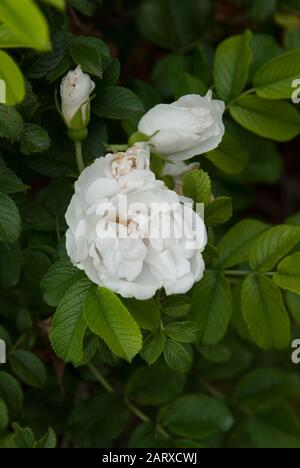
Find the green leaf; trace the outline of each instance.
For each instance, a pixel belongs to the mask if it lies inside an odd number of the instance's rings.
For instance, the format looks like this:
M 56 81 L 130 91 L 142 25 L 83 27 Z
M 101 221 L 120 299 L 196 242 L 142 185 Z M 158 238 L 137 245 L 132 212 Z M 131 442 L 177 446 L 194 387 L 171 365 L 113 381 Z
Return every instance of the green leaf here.
M 142 348 L 142 339 L 140 330 L 137 324 L 131 316 L 127 309 L 116 295 L 111 291 L 105 288 L 98 288 L 92 290 L 87 299 L 84 306 L 84 313 L 89 327 L 94 333 L 102 338 L 114 353 L 130 362 Z
M 204 277 L 195 287 L 193 293 L 193 297 L 191 309 L 188 317 L 195 323 L 199 330 L 199 334 L 200 342 L 205 345 L 215 345 L 222 340 L 226 333 L 233 309 L 233 300 L 229 282 L 223 275 L 210 271 L 206 271 Z
M 257 270 L 261 272 L 270 272 L 284 256 L 290 252 L 300 241 L 300 228 L 286 225 L 279 225 L 270 229 L 259 238 L 253 246 L 250 252 L 250 265 L 253 270 Z
M 0 288 L 6 289 L 11 288 L 17 285 L 19 281 L 21 270 L 21 255 L 20 246 L 17 244 L 6 244 L 0 243 Z
M 51 306 L 54 307 L 58 306 L 60 302 L 66 293 L 74 283 L 76 283 L 79 278 L 82 277 L 82 272 L 77 268 L 73 266 L 68 258 L 64 257 L 53 264 L 42 280 L 41 285 L 43 292 L 43 297 L 46 303 Z
M 252 38 L 252 34 L 250 31 L 246 31 L 243 35 L 235 36 L 227 39 L 219 45 L 216 53 L 214 73 L 214 77 L 218 94 L 224 100 L 228 102 L 240 95 L 246 85 L 249 74 L 249 71 L 252 59 L 252 52 L 250 44 Z
M 173 433 L 181 437 L 190 437 L 194 439 L 202 439 L 216 433 L 222 432 L 226 433 L 230 430 L 234 422 L 231 414 L 223 401 L 200 394 L 193 394 L 180 397 L 162 409 L 159 419 L 160 423 L 165 426 Z
M 0 241 L 7 243 L 14 243 L 18 238 L 20 234 L 21 230 L 21 221 L 20 217 L 19 212 L 13 200 L 7 195 L 0 192 Z
M 243 404 L 251 408 L 256 409 L 263 408 L 271 403 L 283 403 L 286 398 L 294 399 L 299 395 L 300 387 L 300 377 L 295 373 L 288 373 L 276 368 L 266 367 L 253 369 L 241 379 L 235 388 L 234 393 L 234 398 L 238 400 Z
M 56 447 L 57 441 L 56 435 L 52 428 L 49 428 L 48 431 L 39 441 L 35 442 L 34 447 L 35 448 L 45 448 L 47 449 Z
M 108 441 L 118 438 L 128 423 L 130 416 L 128 409 L 118 395 L 105 393 L 101 392 L 89 399 L 80 403 L 72 412 L 67 422 L 67 433 L 76 447 L 91 448 L 96 448 L 110 446 L 111 442 Z
M 161 333 L 155 334 L 150 333 L 147 337 L 144 342 L 143 347 L 140 354 L 142 358 L 146 361 L 148 365 L 152 365 L 157 361 L 163 352 L 165 347 L 166 339 L 165 335 Z
M 34 435 L 30 428 L 23 428 L 16 423 L 13 423 L 13 428 L 15 432 L 13 436 L 13 441 L 16 448 L 33 448 L 34 442 Z
M 206 207 L 205 212 L 205 224 L 208 226 L 217 226 L 225 223 L 231 219 L 233 213 L 232 200 L 230 197 L 220 197 L 215 199 Z
M 172 322 L 167 325 L 164 329 L 164 333 L 170 338 L 176 341 L 183 343 L 191 343 L 196 342 L 198 329 L 193 322 L 185 321 L 180 322 Z
M 156 301 L 152 299 L 145 301 L 140 301 L 133 299 L 123 299 L 122 301 L 140 328 L 151 331 L 155 332 L 159 328 L 161 315 L 160 310 Z
M 53 349 L 60 358 L 66 362 L 72 362 L 76 364 L 82 360 L 83 356 L 83 339 L 87 326 L 83 311 L 83 305 L 87 297 L 92 284 L 86 277 L 81 277 L 69 288 L 63 297 L 53 318 L 51 329 L 50 338 Z
M 22 408 L 23 402 L 23 394 L 22 389 L 19 383 L 13 376 L 6 372 L 0 370 L 0 398 L 6 403 L 9 413 L 10 419 L 15 419 L 20 412 Z
M 163 361 L 159 361 L 155 365 L 149 366 L 141 366 L 132 372 L 125 386 L 125 395 L 136 402 L 140 405 L 153 406 L 159 406 L 170 401 L 182 393 L 185 382 L 185 376 L 170 369 Z
M 22 3 L 18 0 L 2 0 L 0 6 L 0 21 L 7 26 L 24 41 L 26 45 L 41 51 L 48 51 L 50 48 L 50 41 L 49 32 L 46 20 L 38 8 L 32 0 L 22 0 Z
M 144 108 L 142 103 L 138 97 L 131 90 L 120 87 L 108 87 L 101 90 L 92 104 L 92 108 L 96 115 L 111 119 L 126 119 L 135 116 L 136 114 L 144 112 Z
M 300 325 L 300 296 L 297 294 L 289 292 L 285 292 L 285 299 L 288 310 L 292 316 L 296 323 Z
M 14 109 L 16 108 L 0 105 L 0 137 L 6 138 L 12 142 L 19 141 L 22 133 L 24 123 L 22 118 L 20 114 Z
M 250 74 L 252 78 L 257 71 L 262 66 L 271 59 L 281 54 L 282 54 L 283 50 L 276 41 L 276 39 L 269 35 L 265 34 L 254 34 L 252 40 L 251 44 L 253 55 L 253 60 L 251 68 L 251 72 Z
M 98 76 L 96 77 L 102 78 L 102 72 L 103 74 L 102 65 L 102 58 L 97 52 L 94 48 L 85 46 L 75 46 L 70 48 L 70 53 L 76 65 L 81 65 L 84 72 L 89 73 L 87 74 Z
M 8 194 L 11 193 L 15 193 L 27 190 L 28 186 L 24 185 L 18 176 L 12 171 L 4 165 L 5 164 L 0 163 L 0 191 Z
M 47 373 L 46 368 L 43 362 L 36 356 L 30 352 L 22 349 L 17 350 L 12 352 L 9 357 L 9 362 L 13 371 L 15 375 L 28 385 L 34 387 L 41 387 L 45 386 L 47 378 Z
M 293 81 L 299 78 L 300 70 L 300 50 L 298 49 L 286 53 L 274 58 L 261 67 L 257 72 L 254 77 L 253 83 L 257 93 L 260 97 L 268 99 L 290 99 L 293 91 L 292 86 Z
M 298 49 L 300 48 L 300 29 L 298 28 L 295 28 L 285 31 L 284 42 L 285 49 L 289 50 Z
M 216 364 L 225 363 L 231 360 L 232 355 L 231 350 L 220 344 L 218 344 L 218 345 L 206 347 L 200 346 L 199 345 L 198 350 L 203 357 L 209 361 L 213 363 L 218 363 Z
M 256 448 L 300 448 L 300 428 L 299 421 L 295 414 L 289 407 L 280 405 L 264 411 L 249 419 L 248 424 L 250 435 Z
M 187 73 L 184 73 L 179 83 L 176 95 L 176 99 L 178 99 L 183 96 L 190 94 L 198 94 L 202 96 L 207 94 L 208 88 L 207 86 L 202 80 L 191 74 L 186 72 Z
M 172 339 L 167 339 L 164 350 L 164 354 L 165 360 L 168 366 L 172 369 L 181 373 L 187 373 L 190 369 L 192 365 L 192 355 L 183 345 L 176 341 L 170 340 Z
M 25 81 L 22 73 L 19 67 L 11 57 L 7 53 L 0 50 L 0 78 L 5 82 L 6 100 L 6 104 L 12 106 L 22 102 L 25 96 Z M 1 10 L 1 3 L 0 8 Z
M 269 226 L 259 221 L 249 219 L 241 221 L 228 231 L 219 243 L 217 247 L 219 254 L 216 264 L 218 268 L 225 269 L 229 268 L 247 261 L 249 258 L 249 253 L 252 247 L 257 240 L 265 231 L 269 229 Z
M 65 0 L 39 0 L 41 1 L 55 7 L 60 10 L 64 10 L 65 8 Z
M 230 112 L 233 118 L 243 127 L 262 137 L 281 142 L 285 142 L 290 140 L 297 136 L 300 132 L 300 114 L 291 104 L 281 101 L 274 102 L 269 100 L 263 99 L 257 96 L 244 96 L 239 98 L 230 105 Z
M 263 22 L 275 13 L 277 5 L 277 0 L 265 0 L 262 2 L 259 0 L 255 0 L 251 3 L 253 3 L 251 13 L 251 17 L 257 22 Z
M 207 173 L 201 170 L 194 170 L 185 174 L 183 178 L 183 189 L 184 195 L 193 199 L 195 203 L 203 203 L 206 205 L 210 203 L 212 197 L 211 188 L 211 182 L 209 177 Z
M 269 278 L 262 276 L 253 274 L 248 276 L 243 283 L 242 294 L 242 308 L 244 319 L 252 337 L 259 347 L 265 350 L 269 350 L 273 348 L 280 349 L 284 349 L 288 347 L 291 341 L 290 326 L 290 322 L 288 314 L 284 306 L 280 290 L 277 287 Z
M 278 273 L 276 273 L 273 279 L 274 281 L 279 287 L 300 295 L 300 252 L 293 255 L 284 259 L 278 266 Z
M 247 165 L 248 161 L 248 154 L 245 148 L 233 137 L 227 132 L 224 136 L 222 141 L 218 148 L 204 155 L 209 160 L 218 168 L 224 172 L 228 174 L 236 174 L 240 173 L 244 170 Z
M 42 153 L 48 150 L 51 144 L 49 136 L 46 130 L 39 126 L 31 123 L 26 123 L 23 128 L 23 131 L 20 140 L 20 149 L 23 154 L 28 155 L 36 153 Z
M 4 429 L 8 426 L 9 422 L 8 410 L 6 405 L 4 401 L 1 398 L 0 400 L 0 430 L 2 430 Z

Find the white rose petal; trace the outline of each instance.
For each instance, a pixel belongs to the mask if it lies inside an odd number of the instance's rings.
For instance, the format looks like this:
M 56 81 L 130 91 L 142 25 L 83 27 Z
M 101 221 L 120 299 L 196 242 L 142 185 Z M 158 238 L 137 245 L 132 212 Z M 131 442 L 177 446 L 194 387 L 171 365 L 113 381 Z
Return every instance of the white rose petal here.
M 148 136 L 150 139 L 148 143 L 152 144 L 157 152 L 166 156 L 167 159 L 175 161 L 183 161 L 193 157 L 210 151 L 218 147 L 221 142 L 225 132 L 225 128 L 222 120 L 225 109 L 224 101 L 212 100 L 212 93 L 209 92 L 204 98 L 198 95 L 188 95 L 169 105 L 162 104 L 156 106 L 144 115 L 139 124 L 139 132 Z
M 90 75 L 83 73 L 80 64 L 74 71 L 70 71 L 63 79 L 61 85 L 62 113 L 67 124 L 70 125 L 72 120 L 77 113 L 81 108 L 83 120 L 85 119 L 85 114 L 87 111 L 87 104 L 91 95 L 95 88 L 95 83 L 91 80 Z
M 195 282 L 202 278 L 205 267 L 202 256 L 207 241 L 206 230 L 202 219 L 188 206 L 182 206 L 181 199 L 175 192 L 168 190 L 162 182 L 157 180 L 149 168 L 149 149 L 144 145 L 138 144 L 124 153 L 111 154 L 97 160 L 89 167 L 84 170 L 75 185 L 75 192 L 66 214 L 66 220 L 69 227 L 66 238 L 67 251 L 72 263 L 85 272 L 95 284 L 109 288 L 124 297 L 145 300 L 154 296 L 157 290 L 165 288 L 167 294 L 179 294 L 187 292 Z M 170 221 L 170 234 L 160 237 L 152 237 L 151 223 L 158 226 L 166 220 Z M 174 232 L 180 224 L 185 228 L 181 237 L 175 236 Z M 128 205 L 125 215 L 120 207 L 124 196 Z M 158 203 L 157 208 L 153 209 L 152 203 Z M 195 248 L 189 248 L 190 243 L 195 244 Z

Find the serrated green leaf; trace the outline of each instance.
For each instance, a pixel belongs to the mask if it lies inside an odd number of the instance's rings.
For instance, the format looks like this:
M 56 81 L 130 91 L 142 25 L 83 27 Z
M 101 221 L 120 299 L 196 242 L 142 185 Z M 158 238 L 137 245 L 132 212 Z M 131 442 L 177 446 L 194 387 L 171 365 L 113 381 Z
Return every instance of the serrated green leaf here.
M 270 279 L 261 275 L 253 275 L 248 276 L 243 283 L 242 294 L 242 307 L 244 319 L 252 337 L 259 347 L 265 350 L 269 350 L 274 348 L 279 349 L 284 349 L 289 346 L 291 340 L 290 327 L 290 322 L 289 317 L 283 303 L 282 297 L 279 289 Z
M 198 332 L 197 328 L 193 322 L 185 321 L 180 322 L 172 322 L 167 325 L 164 329 L 164 333 L 170 338 L 176 341 L 183 343 L 192 343 L 196 341 Z
M 8 244 L 0 243 L 0 288 L 6 289 L 11 288 L 17 285 L 19 281 L 21 270 L 21 252 L 19 244 Z
M 97 49 L 89 46 L 81 45 L 76 45 L 71 47 L 69 51 L 73 60 L 77 65 L 81 65 L 83 71 L 91 75 L 95 75 L 99 78 L 102 78 L 103 72 L 102 60 L 102 56 L 99 54 Z
M 155 332 L 159 328 L 161 315 L 157 302 L 153 299 L 145 301 L 141 301 L 133 299 L 123 299 L 123 302 L 136 322 L 140 328 L 148 330 Z
M 225 223 L 231 219 L 233 212 L 232 199 L 229 197 L 220 197 L 215 199 L 209 204 L 207 206 L 205 210 L 205 224 L 208 226 L 217 226 Z
M 142 358 L 146 361 L 148 365 L 152 365 L 158 360 L 162 353 L 163 353 L 166 341 L 166 336 L 161 333 L 154 334 L 152 333 L 147 336 L 144 342 L 143 347 L 140 354 Z
M 300 50 L 293 50 L 272 59 L 261 67 L 254 76 L 253 83 L 257 93 L 260 97 L 268 99 L 290 99 L 292 92 L 292 85 L 293 81 L 299 78 L 300 70 Z
M 251 248 L 257 240 L 265 231 L 269 229 L 269 226 L 259 221 L 250 219 L 241 221 L 228 231 L 219 243 L 217 247 L 219 255 L 215 265 L 219 268 L 224 269 L 240 264 L 248 260 Z
M 19 141 L 22 133 L 24 123 L 21 115 L 17 112 L 15 108 L 6 106 L 0 104 L 0 137 L 6 138 L 12 142 Z
M 60 10 L 64 10 L 65 6 L 65 0 L 39 0 L 41 1 L 57 8 Z
M 203 203 L 206 205 L 210 203 L 212 197 L 211 188 L 211 182 L 209 177 L 207 173 L 201 170 L 195 170 L 187 173 L 183 176 L 183 191 L 185 196 L 192 198 L 195 203 Z
M 142 348 L 142 339 L 140 330 L 137 324 L 131 316 L 127 309 L 116 295 L 111 291 L 105 288 L 98 288 L 92 290 L 87 299 L 84 305 L 84 314 L 90 329 L 97 335 L 103 339 L 114 353 L 130 362 Z
M 184 73 L 179 83 L 179 84 L 176 95 L 176 99 L 178 99 L 183 96 L 191 94 L 198 94 L 202 96 L 207 94 L 208 88 L 207 86 L 202 80 L 195 76 L 189 73 Z
M 54 307 L 58 306 L 60 302 L 66 293 L 74 283 L 76 283 L 79 278 L 82 277 L 82 272 L 72 265 L 70 261 L 66 256 L 53 264 L 42 280 L 41 285 L 43 292 L 43 297 L 46 303 L 51 306 Z
M 234 422 L 233 417 L 223 401 L 200 394 L 192 394 L 183 396 L 175 400 L 167 406 L 162 409 L 159 419 L 160 423 L 167 427 L 173 433 L 181 437 L 191 437 L 195 439 L 201 439 L 219 432 L 228 432 L 231 428 Z
M 192 365 L 193 360 L 192 355 L 187 349 L 187 348 L 178 342 L 171 339 L 167 339 L 165 345 L 164 350 L 164 354 L 165 360 L 168 366 L 172 369 L 178 372 L 183 373 L 187 373 L 190 369 Z
M 281 142 L 286 142 L 296 137 L 300 132 L 300 113 L 290 104 L 283 101 L 272 101 L 261 98 L 257 96 L 244 96 L 239 98 L 230 105 L 230 112 L 233 118 L 243 127 L 259 136 Z
M 36 153 L 42 153 L 48 150 L 50 146 L 51 142 L 48 134 L 46 130 L 39 126 L 34 124 L 29 124 L 24 125 L 23 131 L 20 140 L 20 149 L 23 154 L 28 155 Z
M 270 272 L 282 258 L 292 250 L 300 241 L 300 228 L 286 225 L 280 225 L 272 228 L 262 235 L 253 246 L 250 252 L 250 265 L 253 270 L 257 270 L 261 272 Z
M 194 289 L 191 309 L 189 313 L 189 317 L 195 324 L 199 330 L 199 334 L 200 342 L 205 345 L 215 345 L 222 340 L 226 333 L 233 309 L 233 301 L 229 283 L 223 275 L 208 270 L 201 281 L 196 285 Z
M 277 270 L 279 271 L 275 275 L 273 279 L 274 281 L 279 287 L 300 295 L 300 252 L 286 258 L 279 264 Z
M 95 114 L 101 117 L 112 119 L 126 119 L 132 117 L 137 114 L 145 111 L 142 103 L 138 97 L 131 90 L 120 87 L 106 87 L 97 96 L 92 103 L 92 108 Z
M 224 172 L 230 174 L 236 174 L 240 173 L 244 170 L 247 165 L 248 159 L 248 154 L 244 146 L 241 145 L 238 140 L 237 140 L 229 134 L 227 132 L 224 136 L 222 141 L 218 148 L 210 152 L 205 154 L 205 157 L 213 163 L 217 167 Z
M 8 410 L 6 405 L 4 401 L 1 398 L 0 400 L 0 430 L 2 430 L 4 429 L 8 426 L 9 422 Z
M 10 353 L 9 360 L 12 369 L 15 375 L 28 385 L 34 387 L 43 387 L 46 383 L 47 377 L 47 373 L 46 368 L 43 362 L 36 356 L 30 352 L 22 349 L 18 349 Z
M 47 449 L 56 447 L 57 441 L 56 435 L 52 428 L 49 428 L 48 431 L 39 441 L 35 442 L 34 447 L 35 448 L 45 448 Z
M 10 419 L 15 419 L 20 412 L 23 404 L 23 394 L 22 389 L 19 383 L 13 376 L 6 372 L 0 370 L 0 397 L 6 404 L 8 408 Z
M 87 326 L 83 311 L 83 306 L 91 288 L 92 284 L 86 277 L 81 277 L 69 288 L 63 297 L 53 318 L 51 329 L 50 338 L 53 349 L 60 358 L 66 362 L 72 362 L 76 364 L 82 360 L 83 356 L 83 339 Z
M 224 100 L 228 102 L 240 95 L 246 85 L 249 74 L 249 71 L 252 59 L 252 51 L 250 45 L 252 37 L 252 33 L 250 31 L 246 31 L 243 35 L 235 36 L 227 39 L 219 45 L 216 54 L 214 73 L 214 78 L 219 96 Z
M 11 170 L 3 164 L 0 164 L 0 192 L 7 193 L 7 194 L 20 192 L 23 191 L 27 190 L 28 186 L 24 185 L 19 177 Z
M 20 234 L 21 230 L 21 221 L 18 209 L 13 200 L 7 195 L 1 192 L 0 193 L 0 241 L 6 243 L 12 243 L 16 242 Z
M 20 426 L 16 423 L 13 423 L 13 428 L 15 432 L 13 435 L 13 441 L 16 448 L 33 448 L 34 443 L 35 439 L 34 440 L 34 435 L 30 428 L 24 428 Z

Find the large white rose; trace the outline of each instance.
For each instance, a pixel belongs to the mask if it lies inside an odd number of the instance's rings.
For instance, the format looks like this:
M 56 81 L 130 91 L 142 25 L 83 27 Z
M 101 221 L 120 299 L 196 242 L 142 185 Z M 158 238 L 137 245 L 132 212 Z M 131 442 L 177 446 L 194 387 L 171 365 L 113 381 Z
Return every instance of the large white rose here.
M 128 152 L 97 159 L 92 165 L 84 170 L 75 185 L 75 193 L 66 214 L 66 220 L 69 227 L 67 234 L 67 252 L 73 264 L 84 271 L 93 282 L 110 289 L 126 298 L 131 297 L 141 300 L 149 299 L 154 296 L 157 290 L 165 288 L 167 295 L 186 293 L 203 275 L 205 267 L 202 254 L 207 242 L 206 230 L 202 220 L 190 205 L 183 205 L 179 196 L 166 188 L 163 182 L 156 180 L 154 175 L 147 167 L 147 163 L 138 168 L 140 162 L 145 161 L 145 147 L 136 146 Z M 168 226 L 167 232 L 162 232 L 161 226 Z M 131 164 L 130 159 L 134 153 L 135 164 Z M 177 235 L 184 229 L 183 235 Z
M 172 161 L 183 161 L 204 153 L 206 153 L 218 147 L 222 140 L 225 130 L 222 119 L 225 109 L 225 105 L 223 101 L 212 99 L 212 93 L 210 90 L 204 98 L 198 95 L 187 95 L 170 105 L 164 104 L 157 105 L 144 115 L 139 124 L 139 132 L 150 137 L 149 143 L 153 145 L 156 151 Z
M 89 121 L 89 105 L 90 97 L 95 88 L 95 84 L 91 79 L 89 75 L 84 73 L 83 72 L 80 65 L 74 70 L 69 72 L 62 80 L 61 87 L 62 111 L 65 122 L 70 128 L 72 125 L 72 121 L 80 109 L 80 120 L 85 127 Z

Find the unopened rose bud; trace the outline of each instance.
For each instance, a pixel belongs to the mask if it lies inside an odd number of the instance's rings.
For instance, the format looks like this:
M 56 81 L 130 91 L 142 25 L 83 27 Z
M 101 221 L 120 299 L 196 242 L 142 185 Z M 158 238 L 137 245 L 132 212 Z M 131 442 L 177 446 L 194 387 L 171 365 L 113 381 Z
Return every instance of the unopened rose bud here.
M 62 114 L 65 122 L 69 130 L 69 137 L 75 141 L 80 141 L 85 139 L 87 135 L 87 127 L 90 121 L 90 97 L 95 88 L 95 83 L 91 80 L 90 75 L 83 73 L 80 65 L 74 70 L 69 72 L 63 79 L 61 85 Z

